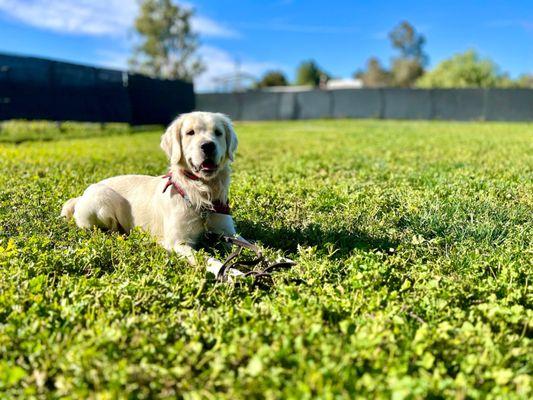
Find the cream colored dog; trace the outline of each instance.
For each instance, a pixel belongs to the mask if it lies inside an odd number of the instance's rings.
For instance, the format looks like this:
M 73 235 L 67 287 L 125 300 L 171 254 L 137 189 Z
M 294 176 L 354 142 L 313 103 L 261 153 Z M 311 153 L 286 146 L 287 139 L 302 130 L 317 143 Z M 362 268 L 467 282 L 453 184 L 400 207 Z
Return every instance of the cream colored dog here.
M 195 264 L 194 246 L 201 235 L 208 230 L 229 235 L 236 235 L 234 224 L 228 210 L 228 192 L 230 181 L 230 165 L 237 147 L 237 139 L 231 120 L 223 114 L 204 112 L 192 112 L 178 117 L 167 129 L 161 139 L 161 147 L 170 159 L 169 175 L 164 176 L 126 175 L 109 178 L 89 186 L 81 197 L 72 198 L 64 204 L 61 215 L 67 218 L 73 217 L 79 227 L 88 228 L 95 226 L 113 231 L 129 232 L 132 228 L 138 226 L 149 232 L 169 251 L 174 251 L 187 258 L 190 263 Z M 207 268 L 216 274 L 222 263 L 210 257 Z

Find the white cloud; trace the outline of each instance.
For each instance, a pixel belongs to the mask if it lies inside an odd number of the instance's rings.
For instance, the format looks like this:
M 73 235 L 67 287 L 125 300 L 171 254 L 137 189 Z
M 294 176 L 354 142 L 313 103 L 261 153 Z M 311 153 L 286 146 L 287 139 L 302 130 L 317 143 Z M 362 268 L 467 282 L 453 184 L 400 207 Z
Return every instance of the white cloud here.
M 325 34 L 347 34 L 359 32 L 359 28 L 355 26 L 320 25 L 306 25 L 277 22 L 272 22 L 270 23 L 244 23 L 239 25 L 245 29 L 269 31 L 287 32 L 296 33 Z
M 266 71 L 271 69 L 282 70 L 286 67 L 276 62 L 251 60 L 250 59 L 240 60 L 237 68 L 237 58 L 233 57 L 230 53 L 222 49 L 211 46 L 200 46 L 199 52 L 206 67 L 206 71 L 196 78 L 194 82 L 196 91 L 204 92 L 213 91 L 221 89 L 223 85 L 217 78 L 231 77 L 235 74 L 238 68 L 240 72 L 249 77 L 258 78 Z M 100 57 L 99 65 L 110 68 L 119 69 L 127 69 L 128 65 L 127 61 L 130 55 L 129 53 L 120 51 L 111 51 L 103 50 L 97 52 Z M 251 79 L 243 80 L 244 86 L 251 83 Z
M 195 90 L 204 92 L 216 90 L 220 88 L 220 82 L 217 82 L 217 78 L 233 76 L 237 70 L 237 59 L 227 52 L 219 48 L 208 46 L 204 46 L 200 48 L 200 53 L 206 66 L 206 71 L 195 80 Z M 266 71 L 272 69 L 284 69 L 284 66 L 278 63 L 267 61 L 259 61 L 246 59 L 244 60 L 238 60 L 238 70 L 242 73 L 258 78 Z
M 506 19 L 508 20 L 497 20 L 489 22 L 487 26 L 494 28 L 516 28 L 521 29 L 527 32 L 533 32 L 533 21 L 528 20 L 510 19 L 512 20 Z
M 0 12 L 25 24 L 61 33 L 97 36 L 109 35 L 118 36 L 125 36 L 132 27 L 138 8 L 137 0 L 0 0 Z M 200 35 L 212 37 L 234 38 L 239 36 L 238 32 L 228 28 L 217 22 L 204 16 L 195 15 L 192 20 L 193 27 Z
M 192 19 L 191 23 L 193 30 L 197 32 L 201 35 L 206 36 L 225 38 L 237 38 L 241 35 L 236 31 L 226 27 L 211 19 L 201 16 L 195 15 Z
M 128 69 L 128 60 L 131 54 L 124 51 L 104 50 L 97 50 L 96 53 L 99 58 L 98 62 L 99 66 L 114 69 L 124 70 Z
M 98 64 L 109 68 L 126 69 L 129 52 L 124 47 L 126 37 L 131 28 L 138 9 L 137 0 L 0 0 L 0 12 L 25 24 L 48 30 L 71 35 L 110 36 L 123 40 L 110 42 L 116 44 L 110 48 L 97 50 Z M 236 69 L 236 60 L 230 53 L 216 47 L 204 45 L 200 47 L 199 52 L 207 68 L 205 72 L 194 81 L 197 90 L 205 91 L 217 89 L 218 85 L 214 79 L 221 76 L 233 74 Z M 236 38 L 240 36 L 238 32 L 204 16 L 196 14 L 192 21 L 193 28 L 202 36 L 207 37 L 230 38 Z M 283 67 L 276 63 L 251 60 L 247 59 L 240 62 L 240 71 L 247 74 L 257 77 L 268 69 L 282 69 Z M 184 6 L 193 7 L 191 3 L 179 2 Z M 117 46 L 122 49 L 116 50 L 112 48 Z
M 131 25 L 135 15 L 137 6 L 135 1 L 110 0 L 0 0 L 0 11 L 9 16 L 29 25 L 61 33 L 88 35 L 118 35 L 125 34 Z

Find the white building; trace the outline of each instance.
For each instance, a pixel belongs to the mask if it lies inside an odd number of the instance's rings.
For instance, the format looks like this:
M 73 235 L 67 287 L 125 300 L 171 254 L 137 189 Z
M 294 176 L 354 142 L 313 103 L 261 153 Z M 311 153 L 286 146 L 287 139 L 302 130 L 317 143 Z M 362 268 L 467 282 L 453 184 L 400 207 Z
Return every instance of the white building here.
M 326 85 L 326 89 L 332 90 L 337 89 L 358 89 L 363 87 L 363 82 L 359 79 L 346 78 L 344 79 L 331 79 L 327 81 Z

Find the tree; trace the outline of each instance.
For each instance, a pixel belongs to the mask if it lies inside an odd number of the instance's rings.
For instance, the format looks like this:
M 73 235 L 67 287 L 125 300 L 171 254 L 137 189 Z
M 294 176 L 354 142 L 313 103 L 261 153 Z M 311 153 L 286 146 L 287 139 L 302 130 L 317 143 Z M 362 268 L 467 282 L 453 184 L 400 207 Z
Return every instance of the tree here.
M 424 70 L 419 61 L 418 60 L 403 58 L 395 58 L 393 62 L 392 68 L 390 73 L 393 86 L 406 87 L 411 87 L 415 83 L 418 78 L 424 74 Z
M 389 33 L 389 38 L 393 47 L 400 51 L 400 56 L 393 59 L 390 71 L 381 66 L 379 59 L 375 57 L 370 58 L 367 62 L 366 70 L 360 70 L 353 75 L 362 80 L 364 86 L 373 87 L 393 86 L 408 87 L 412 86 L 415 82 L 424 72 L 424 67 L 427 63 L 428 58 L 424 51 L 425 37 L 417 32 L 409 22 L 403 21 Z
M 516 82 L 517 82 L 517 86 L 523 88 L 528 88 L 533 89 L 533 74 L 529 73 L 530 74 L 524 74 L 520 75 Z
M 195 55 L 198 45 L 197 35 L 191 30 L 190 19 L 193 14 L 193 10 L 175 4 L 170 0 L 142 0 L 139 14 L 135 21 L 135 29 L 140 37 L 140 42 L 136 47 L 133 55 L 129 62 L 131 70 L 155 77 L 173 79 L 182 79 L 190 81 L 205 69 L 199 57 Z
M 255 85 L 259 88 L 269 87 L 276 86 L 287 86 L 288 82 L 283 72 L 279 71 L 267 71 L 263 76 L 261 80 Z
M 320 83 L 329 79 L 328 74 L 321 70 L 317 64 L 313 60 L 309 60 L 301 63 L 297 70 L 296 85 L 306 85 L 319 86 Z
M 423 49 L 425 42 L 425 37 L 417 32 L 413 26 L 408 21 L 403 21 L 389 33 L 389 38 L 393 47 L 400 51 L 400 57 L 393 59 L 391 71 L 392 79 L 395 86 L 406 87 L 412 86 L 418 78 L 424 74 L 424 68 L 427 63 L 428 58 Z
M 382 67 L 378 58 L 372 56 L 367 62 L 366 70 L 355 72 L 354 77 L 362 80 L 363 86 L 368 87 L 379 87 L 390 86 L 391 82 L 391 75 L 389 71 Z
M 419 87 L 440 87 L 444 88 L 461 87 L 486 87 L 509 86 L 509 79 L 505 74 L 501 73 L 498 66 L 491 59 L 483 59 L 473 50 L 469 50 L 465 52 L 457 54 L 449 59 L 443 61 L 439 64 L 431 71 L 427 73 L 416 82 Z
M 415 28 L 407 21 L 403 21 L 389 33 L 389 39 L 391 40 L 392 46 L 400 51 L 402 59 L 418 60 L 423 68 L 427 63 L 427 56 L 423 49 L 426 40 L 424 36 L 416 32 Z

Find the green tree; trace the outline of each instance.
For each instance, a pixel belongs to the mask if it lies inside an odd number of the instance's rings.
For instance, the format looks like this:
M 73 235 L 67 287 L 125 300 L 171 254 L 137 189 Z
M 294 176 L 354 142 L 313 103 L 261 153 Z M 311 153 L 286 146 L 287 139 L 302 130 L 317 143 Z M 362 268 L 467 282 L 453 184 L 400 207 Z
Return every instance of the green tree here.
M 263 76 L 256 86 L 259 88 L 278 86 L 287 86 L 288 82 L 283 72 L 279 71 L 267 71 Z
M 325 72 L 319 68 L 315 61 L 309 60 L 310 61 L 305 61 L 300 64 L 297 70 L 296 85 L 306 85 L 319 86 L 320 83 L 329 79 L 329 75 Z
M 400 55 L 392 60 L 392 65 L 390 70 L 381 65 L 380 61 L 375 57 L 370 58 L 367 62 L 366 69 L 358 71 L 354 74 L 355 77 L 361 79 L 365 87 L 377 87 L 392 86 L 411 87 L 424 72 L 424 67 L 427 63 L 428 57 L 424 51 L 425 37 L 417 32 L 413 26 L 407 21 L 403 21 L 389 33 L 389 37 L 392 47 L 398 50 Z
M 528 73 L 520 75 L 514 82 L 513 80 L 513 86 L 515 87 L 524 88 L 528 88 L 533 89 L 533 74 L 526 74 Z
M 498 66 L 491 59 L 483 59 L 473 50 L 469 50 L 465 52 L 457 54 L 449 59 L 443 61 L 432 70 L 428 72 L 417 81 L 417 86 L 422 87 L 439 87 L 443 88 L 464 87 L 501 87 L 510 86 L 510 80 L 505 74 L 501 73 Z
M 389 38 L 393 47 L 394 48 L 400 51 L 401 57 L 407 59 L 418 60 L 423 67 L 427 64 L 427 56 L 423 48 L 425 44 L 426 40 L 424 36 L 416 32 L 415 28 L 407 21 L 403 21 L 389 33 Z
M 196 54 L 198 44 L 197 35 L 191 30 L 190 19 L 193 14 L 192 10 L 175 4 L 170 0 L 142 0 L 139 14 L 135 21 L 135 29 L 140 38 L 140 42 L 135 48 L 134 53 L 129 62 L 131 70 L 155 77 L 173 79 L 182 79 L 190 81 L 204 70 L 201 60 Z
M 389 71 L 382 67 L 380 62 L 378 58 L 372 57 L 367 61 L 366 70 L 362 70 L 355 73 L 354 77 L 362 80 L 363 86 L 368 87 L 383 87 L 391 85 L 391 75 Z
M 408 21 L 403 21 L 389 33 L 389 38 L 393 47 L 400 51 L 400 56 L 392 60 L 391 76 L 394 86 L 409 87 L 413 85 L 418 78 L 424 74 L 424 67 L 427 63 L 428 58 L 423 48 L 426 40 L 424 36 L 416 32 L 415 28 Z
M 393 60 L 392 68 L 390 72 L 392 82 L 393 86 L 404 87 L 409 87 L 413 86 L 417 79 L 424 74 L 424 70 L 422 66 L 418 60 L 402 58 L 397 58 Z

